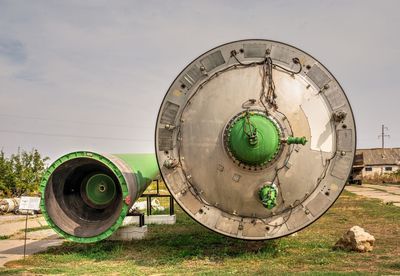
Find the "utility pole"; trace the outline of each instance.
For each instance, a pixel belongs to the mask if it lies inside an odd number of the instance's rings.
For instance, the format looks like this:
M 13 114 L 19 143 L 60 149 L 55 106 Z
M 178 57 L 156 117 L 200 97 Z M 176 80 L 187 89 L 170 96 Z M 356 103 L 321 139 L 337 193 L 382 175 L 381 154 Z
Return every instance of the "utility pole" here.
M 386 136 L 388 138 L 390 138 L 390 135 L 385 134 L 385 130 L 388 131 L 388 128 L 383 125 L 385 124 L 382 124 L 382 128 L 381 135 L 380 135 L 377 137 L 382 139 L 382 149 L 384 149 L 385 141 Z

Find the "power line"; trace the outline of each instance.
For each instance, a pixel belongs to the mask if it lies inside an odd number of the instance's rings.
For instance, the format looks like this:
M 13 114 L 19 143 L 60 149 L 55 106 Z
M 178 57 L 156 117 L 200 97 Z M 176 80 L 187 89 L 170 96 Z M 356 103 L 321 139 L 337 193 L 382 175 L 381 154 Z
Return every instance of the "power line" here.
M 152 126 L 136 126 L 125 124 L 110 124 L 97 122 L 79 121 L 72 121 L 57 119 L 46 118 L 29 116 L 25 116 L 9 114 L 0 114 L 1 117 L 6 117 L 27 120 L 52 121 L 51 122 L 65 123 L 83 125 L 89 125 L 104 126 L 113 127 L 128 128 L 132 129 L 139 128 L 155 128 Z
M 40 132 L 25 131 L 13 130 L 4 130 L 0 129 L 0 132 L 7 133 L 23 134 L 34 135 L 45 136 L 56 137 L 77 138 L 91 139 L 106 140 L 115 140 L 124 141 L 145 142 L 153 142 L 149 140 L 139 139 L 134 139 L 124 138 L 112 137 L 92 136 L 77 135 L 63 134 L 48 133 Z

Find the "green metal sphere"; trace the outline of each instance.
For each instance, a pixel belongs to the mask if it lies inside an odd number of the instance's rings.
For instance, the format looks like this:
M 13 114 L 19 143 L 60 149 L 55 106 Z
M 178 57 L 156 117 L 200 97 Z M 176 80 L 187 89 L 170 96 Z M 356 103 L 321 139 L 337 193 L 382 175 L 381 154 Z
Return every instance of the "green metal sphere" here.
M 261 114 L 248 112 L 250 113 L 245 114 L 238 119 L 229 127 L 228 134 L 228 145 L 229 149 L 235 158 L 246 165 L 263 165 L 273 160 L 280 149 L 280 137 L 278 128 L 272 120 Z

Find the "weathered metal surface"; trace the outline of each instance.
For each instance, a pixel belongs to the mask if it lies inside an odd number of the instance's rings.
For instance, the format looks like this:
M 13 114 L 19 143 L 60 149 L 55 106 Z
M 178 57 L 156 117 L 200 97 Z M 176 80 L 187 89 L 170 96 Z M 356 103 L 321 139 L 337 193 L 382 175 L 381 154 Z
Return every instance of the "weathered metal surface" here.
M 169 89 L 161 106 L 156 127 L 156 153 L 162 176 L 175 199 L 190 216 L 212 230 L 231 237 L 254 240 L 276 238 L 295 232 L 317 220 L 333 203 L 343 189 L 353 161 L 356 139 L 355 125 L 351 108 L 343 90 L 330 72 L 313 57 L 294 47 L 279 42 L 264 40 L 246 40 L 225 44 L 209 51 L 190 63 L 178 76 Z M 282 141 L 290 137 L 305 137 L 308 142 L 304 145 L 283 144 L 280 152 L 276 159 L 262 168 L 249 167 L 232 158 L 224 145 L 224 131 L 233 117 L 248 109 L 264 112 L 276 121 Z M 261 100 L 266 62 L 269 57 L 273 61 L 272 78 L 275 85 L 276 109 Z M 268 209 L 262 205 L 258 192 L 267 182 L 276 184 L 279 190 L 276 208 Z M 170 166 L 172 160 L 176 160 L 176 166 Z M 302 69 L 297 73 L 301 63 Z

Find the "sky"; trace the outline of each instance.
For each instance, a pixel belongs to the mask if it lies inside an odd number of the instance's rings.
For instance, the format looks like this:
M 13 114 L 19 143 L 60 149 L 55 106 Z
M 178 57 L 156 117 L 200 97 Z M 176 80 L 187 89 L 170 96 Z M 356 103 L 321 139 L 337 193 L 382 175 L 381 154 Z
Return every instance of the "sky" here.
M 0 148 L 9 155 L 21 148 L 28 150 L 35 148 L 53 160 L 63 154 L 77 150 L 88 150 L 107 153 L 154 152 L 154 130 L 158 109 L 169 86 L 184 67 L 201 54 L 218 45 L 236 40 L 255 38 L 276 40 L 293 45 L 312 55 L 328 68 L 343 87 L 352 106 L 357 126 L 358 148 L 381 147 L 379 136 L 382 124 L 388 127 L 386 147 L 400 147 L 400 103 L 399 78 L 400 70 L 399 1 L 174 1 L 11 1 L 0 0 Z

